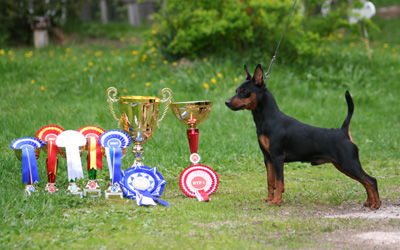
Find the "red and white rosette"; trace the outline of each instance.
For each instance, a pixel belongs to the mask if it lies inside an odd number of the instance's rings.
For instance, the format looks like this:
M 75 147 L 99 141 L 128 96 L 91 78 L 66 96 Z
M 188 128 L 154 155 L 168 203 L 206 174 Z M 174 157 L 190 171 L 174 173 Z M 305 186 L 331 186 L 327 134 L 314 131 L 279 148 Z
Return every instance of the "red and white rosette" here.
M 192 197 L 196 197 L 200 201 L 208 201 L 210 200 L 209 196 L 214 193 L 217 189 L 219 184 L 219 180 L 218 176 L 214 170 L 207 166 L 203 165 L 192 165 L 183 171 L 180 176 L 180 185 L 181 189 L 187 196 Z
M 38 130 L 36 134 L 36 138 L 44 142 L 47 148 L 47 158 L 46 162 L 47 166 L 48 182 L 51 183 L 55 183 L 57 170 L 57 161 L 58 147 L 56 144 L 56 140 L 59 134 L 61 134 L 64 130 L 64 129 L 58 126 L 54 125 L 49 125 L 43 127 Z

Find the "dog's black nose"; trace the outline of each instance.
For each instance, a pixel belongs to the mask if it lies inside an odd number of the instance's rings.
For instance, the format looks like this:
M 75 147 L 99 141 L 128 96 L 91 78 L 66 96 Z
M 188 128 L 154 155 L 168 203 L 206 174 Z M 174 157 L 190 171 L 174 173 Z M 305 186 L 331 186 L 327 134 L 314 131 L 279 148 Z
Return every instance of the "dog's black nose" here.
M 230 101 L 231 100 L 229 100 L 225 102 L 225 105 L 229 107 Z

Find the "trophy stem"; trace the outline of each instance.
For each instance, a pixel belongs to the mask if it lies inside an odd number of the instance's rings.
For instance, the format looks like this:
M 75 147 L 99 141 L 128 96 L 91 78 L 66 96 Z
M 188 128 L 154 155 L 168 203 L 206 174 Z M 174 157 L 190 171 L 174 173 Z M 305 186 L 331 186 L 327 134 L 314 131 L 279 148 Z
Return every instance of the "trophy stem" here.
M 134 145 L 133 148 L 132 152 L 133 152 L 135 156 L 135 159 L 132 167 L 139 166 L 144 166 L 141 160 L 142 154 L 144 153 L 144 149 L 142 145 L 138 144 Z
M 197 153 L 198 148 L 198 144 L 199 130 L 196 128 L 189 128 L 188 130 L 187 128 L 187 133 L 189 142 L 190 150 L 192 154 Z

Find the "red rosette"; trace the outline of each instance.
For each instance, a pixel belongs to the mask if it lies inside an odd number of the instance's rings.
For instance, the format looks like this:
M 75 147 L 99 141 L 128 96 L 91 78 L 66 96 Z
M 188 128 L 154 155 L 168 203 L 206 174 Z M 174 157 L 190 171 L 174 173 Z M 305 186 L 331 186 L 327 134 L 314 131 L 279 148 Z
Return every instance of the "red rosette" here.
M 217 189 L 219 184 L 219 180 L 218 176 L 214 170 L 207 166 L 203 165 L 192 165 L 183 171 L 180 176 L 180 185 L 181 189 L 187 196 L 192 197 L 196 197 L 196 192 L 203 192 L 209 196 L 214 193 Z
M 58 126 L 54 125 L 47 125 L 49 126 L 45 126 L 38 130 L 36 134 L 36 138 L 42 141 L 54 141 L 57 139 L 58 135 L 64 131 L 64 129 Z
M 99 127 L 93 126 L 86 126 L 79 129 L 78 128 L 78 132 L 79 132 L 85 136 L 86 138 L 93 137 L 97 137 L 95 138 L 99 139 L 101 135 L 105 132 L 105 130 Z

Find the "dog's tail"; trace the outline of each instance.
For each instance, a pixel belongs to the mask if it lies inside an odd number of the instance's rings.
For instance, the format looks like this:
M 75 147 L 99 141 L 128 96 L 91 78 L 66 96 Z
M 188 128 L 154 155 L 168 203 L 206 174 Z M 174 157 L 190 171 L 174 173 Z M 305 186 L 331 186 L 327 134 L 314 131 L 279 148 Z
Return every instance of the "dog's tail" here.
M 350 137 L 350 124 L 351 120 L 354 110 L 354 104 L 351 96 L 349 92 L 350 91 L 346 91 L 345 95 L 348 106 L 348 113 L 346 118 L 343 123 L 341 127 L 341 130 Z

